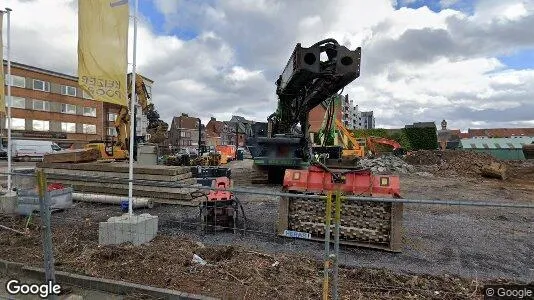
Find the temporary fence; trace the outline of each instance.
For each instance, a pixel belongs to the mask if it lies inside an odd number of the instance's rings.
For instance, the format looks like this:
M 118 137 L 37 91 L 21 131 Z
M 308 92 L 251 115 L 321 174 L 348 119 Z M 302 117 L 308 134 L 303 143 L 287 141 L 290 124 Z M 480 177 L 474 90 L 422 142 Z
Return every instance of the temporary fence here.
M 65 271 L 162 287 L 180 287 L 203 294 L 230 299 L 286 298 L 285 292 L 298 298 L 319 297 L 326 299 L 351 299 L 355 294 L 363 298 L 375 292 L 381 295 L 404 294 L 417 294 L 426 298 L 457 298 L 480 294 L 484 278 L 504 277 L 521 283 L 534 280 L 530 250 L 534 243 L 532 239 L 532 203 L 512 203 L 500 200 L 453 200 L 373 198 L 342 194 L 338 191 L 326 192 L 322 195 L 286 193 L 277 186 L 220 188 L 195 184 L 185 178 L 174 181 L 134 179 L 134 215 L 129 216 L 127 206 L 128 194 L 123 192 L 130 181 L 122 176 L 88 176 L 48 173 L 39 168 L 34 172 L 11 172 L 17 190 L 15 213 L 24 215 L 24 222 L 14 222 L 7 217 L 1 217 L 0 237 L 10 235 L 25 235 L 40 227 L 42 235 L 42 249 L 45 280 L 55 282 L 56 266 Z M 476 279 L 471 291 L 463 287 L 439 289 L 435 282 L 418 285 L 416 281 L 395 285 L 395 280 L 386 280 L 377 273 L 365 274 L 351 272 L 349 267 L 388 269 L 400 273 L 411 271 L 427 275 L 451 274 Z M 320 293 L 313 278 L 319 270 L 296 271 L 302 278 L 272 278 L 291 275 L 279 270 L 281 264 L 277 258 L 280 253 L 313 259 L 322 258 Z M 228 265 L 234 248 L 223 248 L 229 245 L 243 247 L 249 253 L 268 260 L 257 266 L 253 274 L 246 274 L 240 261 L 231 260 L 236 266 Z M 230 205 L 216 206 L 225 201 L 209 203 L 206 194 L 211 191 L 231 192 L 237 200 Z M 85 289 L 103 289 L 102 283 L 71 280 L 63 276 L 61 282 L 80 286 Z M 288 224 L 299 218 L 312 233 L 291 229 Z M 19 258 L 4 252 L 2 259 L 22 260 L 30 265 L 39 265 L 38 261 L 24 261 L 28 256 L 22 252 Z M 296 212 L 309 212 L 307 216 L 297 216 L 281 208 L 283 204 L 294 203 Z M 208 288 L 194 287 L 184 281 L 191 275 L 197 284 L 202 275 Z M 291 290 L 290 284 L 300 280 L 311 290 Z M 107 284 L 107 292 L 125 293 L 132 290 L 117 287 L 112 291 Z M 287 283 L 288 287 L 278 288 L 268 280 Z M 489 220 L 507 224 L 500 227 L 483 223 Z M 345 242 L 348 236 L 361 238 L 358 243 Z M 166 252 L 173 255 L 190 255 L 190 257 L 165 257 Z M 164 241 L 155 242 L 155 236 L 165 237 Z M 394 209 L 400 209 L 400 216 L 393 216 Z M 115 246 L 129 241 L 133 246 Z M 224 289 L 221 282 L 225 282 L 233 287 Z M 371 250 L 364 247 L 385 249 L 392 251 Z M 381 238 L 387 228 L 390 234 Z M 260 282 L 247 282 L 259 277 Z M 58 191 L 69 188 L 66 194 Z M 32 217 L 38 211 L 39 219 Z M 273 274 L 261 273 L 264 269 Z M 358 278 L 366 275 L 374 278 Z

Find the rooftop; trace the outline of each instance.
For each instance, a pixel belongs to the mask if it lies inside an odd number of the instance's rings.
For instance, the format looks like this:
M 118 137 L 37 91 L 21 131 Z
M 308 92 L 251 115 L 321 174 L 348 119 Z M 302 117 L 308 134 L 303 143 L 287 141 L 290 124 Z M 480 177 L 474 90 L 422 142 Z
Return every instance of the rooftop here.
M 467 149 L 502 149 L 500 148 L 509 149 L 521 149 L 524 144 L 530 144 L 534 141 L 534 137 L 519 137 L 503 138 L 475 138 L 461 139 L 462 148 Z

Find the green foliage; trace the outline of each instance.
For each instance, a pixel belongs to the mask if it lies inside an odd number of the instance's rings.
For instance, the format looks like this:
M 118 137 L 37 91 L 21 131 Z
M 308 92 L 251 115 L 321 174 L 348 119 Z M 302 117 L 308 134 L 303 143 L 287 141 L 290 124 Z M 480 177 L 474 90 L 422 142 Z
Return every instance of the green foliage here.
M 412 149 L 410 141 L 405 131 L 403 130 L 399 131 L 401 132 L 396 132 L 390 135 L 389 138 L 394 140 L 398 142 L 402 147 L 404 149 L 407 151 L 409 151 Z
M 324 135 L 327 135 L 323 138 L 325 138 L 325 146 L 330 146 L 334 145 L 334 131 L 327 131 L 323 129 L 320 129 L 318 134 L 314 136 L 314 141 L 317 145 L 321 145 L 321 142 L 320 137 Z
M 437 149 L 438 145 L 436 129 L 429 127 L 423 128 L 407 128 L 403 129 L 409 141 L 411 146 L 411 150 L 415 150 L 426 149 L 430 150 Z

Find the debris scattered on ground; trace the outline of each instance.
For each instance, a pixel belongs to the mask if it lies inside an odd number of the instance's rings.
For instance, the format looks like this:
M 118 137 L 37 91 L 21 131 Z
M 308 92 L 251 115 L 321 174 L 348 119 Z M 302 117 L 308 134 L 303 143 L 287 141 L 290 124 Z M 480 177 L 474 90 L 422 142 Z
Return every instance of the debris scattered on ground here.
M 488 154 L 462 150 L 445 150 L 441 151 L 431 150 L 418 150 L 405 155 L 404 160 L 411 165 L 422 166 L 428 171 L 437 175 L 456 175 L 469 176 L 476 175 L 481 176 L 483 168 L 489 166 L 493 163 L 501 163 L 499 160 Z M 504 162 L 502 166 L 506 167 Z
M 83 224 L 55 226 L 53 232 L 54 252 L 56 263 L 55 269 L 93 276 L 173 289 L 185 292 L 229 299 L 317 299 L 321 297 L 323 263 L 301 255 L 277 254 L 265 254 L 236 246 L 221 246 L 205 245 L 202 249 L 198 243 L 184 238 L 160 235 L 149 243 L 139 246 L 128 244 L 98 247 L 98 222 L 84 222 Z M 340 270 L 340 299 L 465 299 L 480 295 L 483 284 L 489 283 L 446 275 L 441 276 L 401 274 L 381 269 L 355 268 L 342 268 Z M 0 231 L 0 258 L 7 260 L 37 266 L 42 266 L 41 228 L 38 224 L 32 226 L 30 235 L 24 237 L 8 231 Z M 24 228 L 24 219 L 0 217 L 0 222 L 15 228 Z M 196 252 L 209 266 L 194 263 L 191 259 Z
M 395 156 L 383 156 L 373 159 L 363 159 L 359 161 L 360 165 L 365 168 L 370 168 L 373 173 L 381 174 L 392 173 L 403 173 L 403 174 L 415 172 L 415 168 L 411 165 L 407 163 L 400 158 Z

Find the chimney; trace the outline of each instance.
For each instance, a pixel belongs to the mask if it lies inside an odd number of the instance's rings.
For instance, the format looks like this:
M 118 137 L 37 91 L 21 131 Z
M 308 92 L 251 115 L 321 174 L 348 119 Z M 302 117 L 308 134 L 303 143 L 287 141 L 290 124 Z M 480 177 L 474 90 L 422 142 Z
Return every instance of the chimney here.
M 188 114 L 184 113 L 182 113 L 183 118 L 184 117 L 188 117 Z
M 215 123 L 216 119 L 215 117 L 211 117 L 210 121 L 214 121 Z

